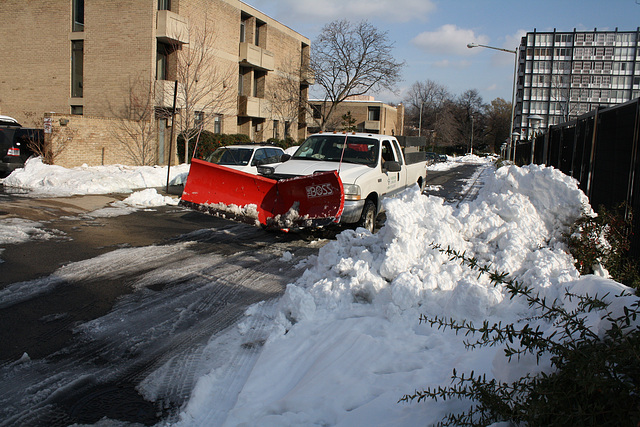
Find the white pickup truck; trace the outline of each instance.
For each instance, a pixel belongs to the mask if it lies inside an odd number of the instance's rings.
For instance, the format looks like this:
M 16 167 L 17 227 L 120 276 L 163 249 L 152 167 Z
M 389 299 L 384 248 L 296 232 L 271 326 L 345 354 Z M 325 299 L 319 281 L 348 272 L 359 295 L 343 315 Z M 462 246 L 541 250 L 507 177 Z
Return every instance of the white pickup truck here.
M 425 153 L 413 147 L 415 151 L 406 157 L 398 139 L 392 136 L 362 133 L 318 133 L 307 138 L 290 158 L 282 163 L 258 168 L 260 174 L 277 180 L 323 172 L 337 170 L 344 187 L 344 207 L 339 223 L 356 225 L 373 231 L 377 215 L 382 212 L 382 200 L 387 197 L 392 197 L 409 186 L 417 184 L 422 190 L 426 182 L 427 165 Z

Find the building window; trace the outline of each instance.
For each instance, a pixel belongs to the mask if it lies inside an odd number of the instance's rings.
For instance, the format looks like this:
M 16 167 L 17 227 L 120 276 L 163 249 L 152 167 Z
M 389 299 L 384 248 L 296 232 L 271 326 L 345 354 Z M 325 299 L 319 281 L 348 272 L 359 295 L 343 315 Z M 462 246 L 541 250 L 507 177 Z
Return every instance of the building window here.
M 222 132 L 222 128 L 221 130 L 222 124 L 222 116 L 220 115 L 216 115 L 214 118 L 214 133 L 217 134 L 221 134 Z
M 158 10 L 171 10 L 171 0 L 158 0 Z
M 275 139 L 279 139 L 279 122 L 278 120 L 274 120 L 273 123 L 273 138 Z
M 241 14 L 240 31 L 240 42 L 246 42 L 247 28 L 248 30 L 249 20 L 250 16 L 244 13 Z
M 84 31 L 84 0 L 73 0 L 72 6 L 73 8 L 73 23 L 72 32 L 80 32 Z
M 312 117 L 315 119 L 321 119 L 322 117 L 322 106 L 318 104 L 313 104 L 311 105 L 312 113 Z
M 238 95 L 240 96 L 245 95 L 245 76 L 248 71 L 249 70 L 245 67 L 240 66 L 242 67 L 239 67 L 238 88 Z
M 72 91 L 71 96 L 74 97 L 83 97 L 83 40 L 78 40 L 76 41 L 72 41 L 71 74 Z
M 266 23 L 260 21 L 256 21 L 255 38 L 255 45 L 257 46 L 264 47 L 264 40 L 260 40 L 266 36 L 265 28 L 266 30 Z
M 260 77 L 258 73 L 256 72 L 254 72 L 254 78 L 252 96 L 254 97 L 258 97 L 259 95 L 259 89 Z
M 76 115 L 83 115 L 83 106 L 73 105 L 71 107 L 71 114 Z
M 194 114 L 194 123 L 195 127 L 199 127 L 203 126 L 205 116 L 203 111 L 195 111 Z
M 162 43 L 158 43 L 157 46 L 156 71 L 156 80 L 167 80 L 167 73 L 168 51 L 168 46 Z
M 368 120 L 373 121 L 379 121 L 380 119 L 380 107 L 368 107 Z
M 265 81 L 267 73 L 262 71 L 254 70 L 254 78 L 252 96 L 259 98 L 265 98 Z

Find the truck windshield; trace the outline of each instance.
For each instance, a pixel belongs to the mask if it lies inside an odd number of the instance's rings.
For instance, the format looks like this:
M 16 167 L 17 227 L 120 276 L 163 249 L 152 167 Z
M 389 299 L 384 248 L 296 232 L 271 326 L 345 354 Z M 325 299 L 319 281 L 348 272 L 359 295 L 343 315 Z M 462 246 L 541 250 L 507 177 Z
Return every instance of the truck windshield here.
M 251 158 L 252 150 L 247 148 L 237 148 L 221 147 L 214 151 L 205 161 L 222 165 L 229 165 L 244 166 L 248 164 Z
M 339 162 L 342 157 L 342 162 L 361 164 L 371 166 L 376 166 L 378 158 L 378 142 L 376 139 L 354 136 L 348 136 L 345 143 L 345 135 L 314 135 L 310 137 L 301 145 L 292 158 L 300 160 L 318 160 Z

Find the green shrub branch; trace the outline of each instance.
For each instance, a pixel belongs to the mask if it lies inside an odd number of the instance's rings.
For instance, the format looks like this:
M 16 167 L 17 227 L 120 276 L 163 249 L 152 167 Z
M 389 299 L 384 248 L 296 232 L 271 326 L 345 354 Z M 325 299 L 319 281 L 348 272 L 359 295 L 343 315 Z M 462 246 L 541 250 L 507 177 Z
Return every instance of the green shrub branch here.
M 469 410 L 456 414 L 449 414 L 437 425 L 485 426 L 497 422 L 508 421 L 517 425 L 539 426 L 566 425 L 597 426 L 637 426 L 640 418 L 640 327 L 636 321 L 639 309 L 639 300 L 623 308 L 623 315 L 614 316 L 605 300 L 609 295 L 600 297 L 565 293 L 567 300 L 577 302 L 574 310 L 568 311 L 556 300 L 550 301 L 513 279 L 507 274 L 479 264 L 477 259 L 449 248 L 445 249 L 434 244 L 434 248 L 448 255 L 451 261 L 458 261 L 482 275 L 487 275 L 493 284 L 503 286 L 511 298 L 523 298 L 536 315 L 517 324 L 484 321 L 481 326 L 475 326 L 473 322 L 420 315 L 420 321 L 442 330 L 450 329 L 475 340 L 465 339 L 465 346 L 469 349 L 485 346 L 504 345 L 504 352 L 509 362 L 526 354 L 534 354 L 539 362 L 543 355 L 551 361 L 551 370 L 533 376 L 528 374 L 511 383 L 488 379 L 485 375 L 459 374 L 454 368 L 450 386 L 430 387 L 404 396 L 398 401 L 405 402 L 431 400 L 466 399 L 474 403 Z M 594 312 L 610 326 L 601 337 L 586 325 L 586 314 Z M 539 326 L 541 320 L 553 326 L 553 332 L 548 333 Z M 614 300 L 630 294 L 614 295 Z M 535 321 L 539 324 L 533 327 L 530 321 Z

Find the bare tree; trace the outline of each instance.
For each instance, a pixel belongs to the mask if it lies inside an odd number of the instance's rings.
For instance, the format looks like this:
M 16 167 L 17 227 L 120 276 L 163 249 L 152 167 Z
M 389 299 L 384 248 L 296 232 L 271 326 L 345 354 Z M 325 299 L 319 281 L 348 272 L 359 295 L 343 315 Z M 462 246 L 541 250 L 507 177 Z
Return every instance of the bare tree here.
M 353 24 L 346 20 L 338 20 L 325 25 L 312 47 L 311 67 L 315 74 L 316 82 L 323 92 L 323 104 L 321 122 L 321 129 L 324 130 L 326 124 L 334 112 L 337 105 L 348 97 L 354 95 L 362 95 L 372 91 L 376 91 L 384 89 L 393 90 L 395 85 L 400 79 L 400 73 L 404 63 L 396 61 L 392 55 L 393 44 L 389 41 L 387 32 L 382 32 L 364 20 L 357 24 Z
M 55 164 L 55 160 L 71 145 L 79 133 L 77 129 L 62 127 L 52 127 L 51 132 L 43 135 L 35 130 L 28 130 L 23 134 L 18 137 L 18 141 L 37 157 L 41 157 L 43 162 L 51 165 Z
M 459 146 L 461 150 L 467 150 L 473 135 L 473 140 L 476 146 L 483 144 L 483 126 L 484 117 L 482 114 L 485 108 L 482 98 L 476 89 L 471 89 L 458 96 L 456 100 L 451 106 L 453 126 L 452 133 L 455 145 Z
M 236 76 L 237 69 L 220 66 L 220 60 L 216 56 L 216 32 L 212 21 L 207 15 L 197 20 L 189 19 L 188 34 L 189 44 L 184 46 L 178 43 L 171 46 L 175 56 L 175 77 L 178 82 L 178 96 L 180 107 L 180 113 L 176 117 L 177 132 L 183 136 L 185 147 L 185 161 L 189 161 L 189 146 L 191 141 L 198 138 L 203 129 L 209 128 L 216 118 L 229 113 L 236 107 L 232 81 Z M 199 26 L 194 22 L 203 22 Z
M 404 101 L 407 110 L 405 114 L 408 120 L 405 121 L 406 125 L 416 129 L 420 127 L 432 130 L 437 132 L 439 126 L 438 122 L 442 112 L 445 101 L 452 97 L 445 86 L 430 80 L 422 82 L 415 82 L 409 89 Z
M 301 70 L 301 66 L 298 61 L 289 60 L 287 64 L 281 68 L 283 71 L 275 71 L 276 74 L 270 84 L 266 95 L 269 102 L 272 118 L 285 123 L 285 139 L 290 136 L 288 133 L 287 125 L 296 122 L 307 106 L 307 99 L 302 95 L 300 80 Z
M 111 134 L 123 149 L 126 157 L 135 165 L 154 165 L 157 161 L 156 151 L 157 143 L 157 132 L 155 118 L 156 111 L 155 106 L 155 82 L 139 78 L 130 81 L 125 89 L 126 97 L 120 107 L 108 106 L 117 124 L 111 128 Z
M 509 132 L 512 107 L 511 102 L 508 102 L 501 98 L 495 98 L 486 108 L 485 116 L 486 118 L 486 123 L 485 136 L 489 145 L 494 152 L 499 153 L 502 145 L 509 137 Z
M 458 106 L 453 100 L 447 99 L 444 103 L 438 114 L 437 129 L 436 129 L 438 145 L 450 147 L 458 145 L 460 141 L 459 130 L 459 125 L 457 119 Z

